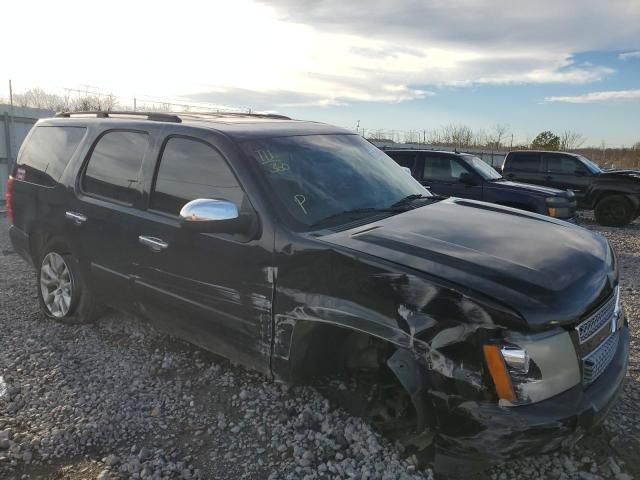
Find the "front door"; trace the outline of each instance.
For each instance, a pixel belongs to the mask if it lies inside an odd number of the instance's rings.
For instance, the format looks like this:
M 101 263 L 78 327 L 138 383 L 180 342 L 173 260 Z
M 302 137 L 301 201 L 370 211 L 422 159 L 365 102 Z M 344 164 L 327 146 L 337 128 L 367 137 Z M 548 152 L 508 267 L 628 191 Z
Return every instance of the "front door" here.
M 464 198 L 482 199 L 482 185 L 480 181 L 477 185 L 464 184 L 461 180 L 461 176 L 465 173 L 470 175 L 475 179 L 475 174 L 471 171 L 458 159 L 453 155 L 435 153 L 423 154 L 423 159 L 424 163 L 421 182 L 425 187 L 430 189 L 434 194 Z
M 576 158 L 570 155 L 559 153 L 547 153 L 543 155 L 543 159 L 546 165 L 548 186 L 564 190 L 569 189 L 575 192 L 577 202 L 584 200 L 585 192 L 590 183 L 590 173 L 584 165 Z
M 548 176 L 546 170 L 543 166 L 542 159 L 542 154 L 539 152 L 525 152 L 520 151 L 509 154 L 508 165 L 505 172 L 503 172 L 503 176 L 509 180 L 526 183 L 541 185 L 546 185 L 548 181 L 546 177 Z
M 241 214 L 252 211 L 252 206 L 239 182 L 220 151 L 213 145 L 191 137 L 171 135 L 165 139 L 157 165 L 146 214 L 138 226 L 138 233 L 144 245 L 136 282 L 136 289 L 142 313 L 165 324 L 169 328 L 197 345 L 264 372 L 268 372 L 271 343 L 271 311 L 272 289 L 271 252 L 273 247 L 266 235 L 214 234 L 187 231 L 180 226 L 179 211 L 188 202 L 197 198 L 227 200 L 236 203 Z

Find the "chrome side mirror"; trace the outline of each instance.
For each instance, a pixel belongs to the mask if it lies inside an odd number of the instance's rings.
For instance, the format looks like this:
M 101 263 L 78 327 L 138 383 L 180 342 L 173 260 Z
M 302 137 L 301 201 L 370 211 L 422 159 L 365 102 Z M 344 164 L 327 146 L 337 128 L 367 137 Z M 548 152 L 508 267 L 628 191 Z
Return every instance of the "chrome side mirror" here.
M 402 169 L 407 175 L 412 176 L 412 172 L 410 168 L 401 166 Z
M 236 221 L 240 219 L 238 208 L 234 203 L 225 200 L 209 199 L 195 199 L 184 205 L 180 211 L 181 224 L 183 228 L 195 231 L 206 232 L 221 232 L 234 233 L 237 229 Z

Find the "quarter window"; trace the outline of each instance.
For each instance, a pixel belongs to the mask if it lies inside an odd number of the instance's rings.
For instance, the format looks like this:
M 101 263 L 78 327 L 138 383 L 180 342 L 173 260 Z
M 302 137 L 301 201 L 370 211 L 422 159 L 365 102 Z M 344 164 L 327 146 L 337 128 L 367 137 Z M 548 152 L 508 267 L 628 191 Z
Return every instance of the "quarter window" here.
M 245 198 L 244 193 L 235 177 L 223 157 L 214 149 L 204 142 L 180 137 L 172 137 L 166 143 L 158 169 L 151 199 L 151 209 L 177 216 L 182 207 L 190 201 L 199 198 L 205 198 L 232 201 L 241 209 Z
M 87 166 L 82 185 L 84 192 L 97 195 L 132 205 L 139 193 L 140 173 L 142 162 L 148 146 L 148 135 L 142 132 L 120 131 L 111 131 L 102 136 L 95 145 Z
M 25 169 L 25 180 L 34 183 L 47 186 L 52 186 L 59 181 L 65 168 L 79 145 L 86 131 L 85 127 L 75 127 L 41 126 L 34 129 L 19 155 L 17 164 Z

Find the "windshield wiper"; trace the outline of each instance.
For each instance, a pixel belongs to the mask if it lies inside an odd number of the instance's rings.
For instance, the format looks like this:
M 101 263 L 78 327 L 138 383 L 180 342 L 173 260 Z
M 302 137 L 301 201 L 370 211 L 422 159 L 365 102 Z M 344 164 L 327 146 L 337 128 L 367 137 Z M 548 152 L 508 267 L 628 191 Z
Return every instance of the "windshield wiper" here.
M 425 198 L 432 198 L 422 194 L 411 194 L 396 202 L 392 204 L 389 208 L 395 208 L 400 207 L 415 200 Z
M 312 228 L 320 227 L 326 224 L 344 217 L 348 218 L 352 216 L 359 216 L 364 214 L 375 213 L 397 213 L 397 210 L 390 208 L 383 208 L 368 207 L 364 208 L 356 208 L 348 210 L 337 212 L 326 217 L 309 226 Z

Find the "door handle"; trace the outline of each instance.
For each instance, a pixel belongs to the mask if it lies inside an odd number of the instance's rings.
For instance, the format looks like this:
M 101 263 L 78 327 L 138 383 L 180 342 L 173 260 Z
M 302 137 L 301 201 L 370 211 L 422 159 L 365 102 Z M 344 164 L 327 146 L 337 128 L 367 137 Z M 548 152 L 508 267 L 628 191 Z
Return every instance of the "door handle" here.
M 161 239 L 153 237 L 145 236 L 141 235 L 139 238 L 139 243 L 147 247 L 156 253 L 166 249 L 169 245 Z
M 511 178 L 513 178 L 515 175 L 516 174 L 510 173 L 509 172 L 506 176 L 506 177 Z
M 554 178 L 551 176 L 546 176 L 545 179 L 546 181 L 550 181 Z
M 66 219 L 71 221 L 72 222 L 76 225 L 80 225 L 86 222 L 87 218 L 86 216 L 80 213 L 70 211 L 66 211 L 65 213 L 65 217 Z

